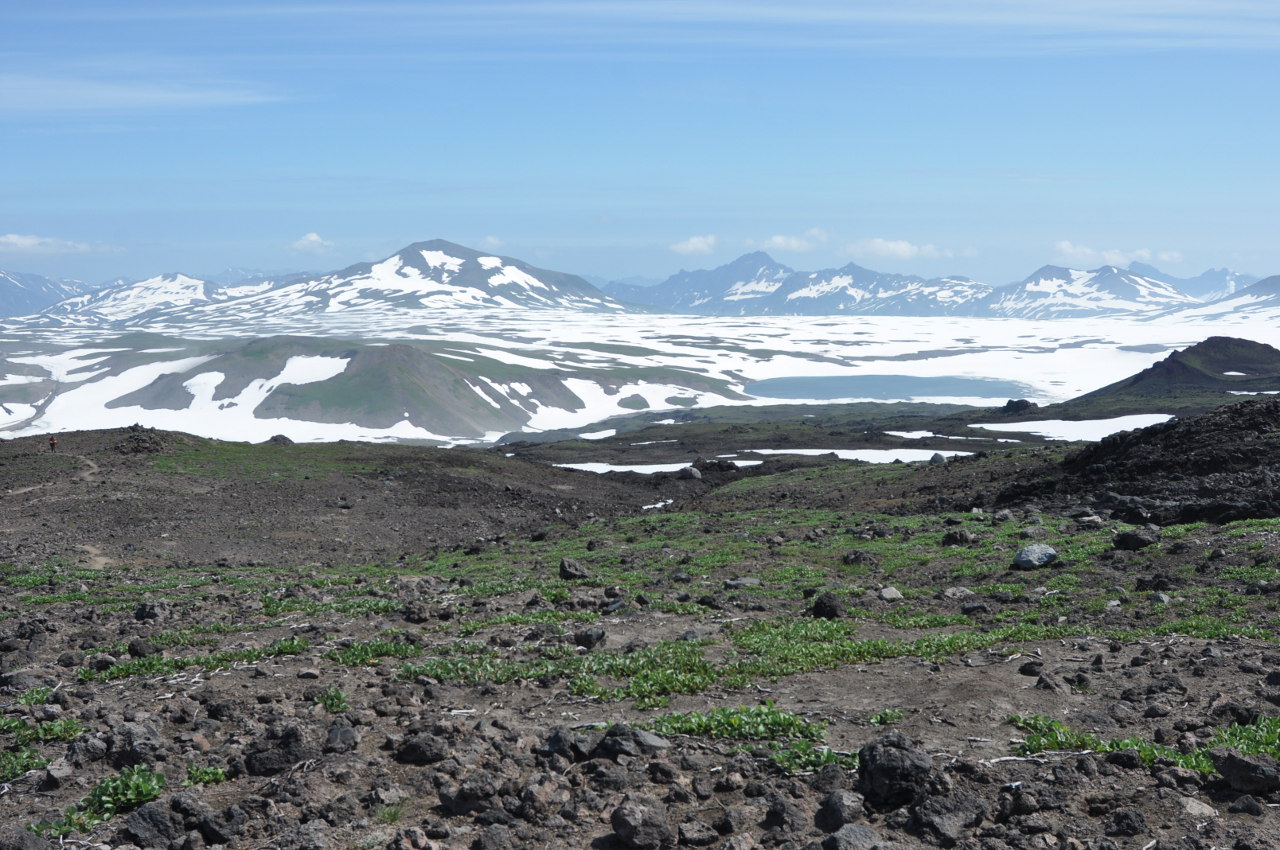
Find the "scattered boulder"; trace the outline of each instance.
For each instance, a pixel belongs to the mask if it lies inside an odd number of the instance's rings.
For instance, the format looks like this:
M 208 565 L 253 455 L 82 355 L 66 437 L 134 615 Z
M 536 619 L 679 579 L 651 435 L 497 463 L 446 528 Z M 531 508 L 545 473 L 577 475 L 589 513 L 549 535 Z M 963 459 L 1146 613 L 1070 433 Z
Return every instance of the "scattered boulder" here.
M 592 757 L 616 759 L 620 756 L 637 757 L 643 754 L 669 749 L 672 745 L 666 739 L 647 731 L 619 723 L 612 726 L 607 730 L 593 751 Z
M 361 739 L 360 733 L 355 728 L 345 725 L 334 725 L 327 730 L 325 742 L 321 750 L 326 753 L 344 753 L 353 751 L 359 746 Z
M 578 630 L 573 633 L 573 641 L 576 646 L 591 650 L 603 645 L 606 640 L 606 634 L 604 628 L 597 626 L 593 626 Z
M 873 850 L 882 846 L 879 834 L 871 827 L 859 824 L 846 824 L 822 841 L 821 850 Z
M 0 850 L 53 850 L 58 846 L 30 831 L 17 826 L 0 829 Z
M 1232 789 L 1248 794 L 1266 794 L 1280 789 L 1280 763 L 1275 758 L 1262 754 L 1246 755 L 1233 748 L 1217 747 L 1210 750 L 1209 756 L 1216 770 L 1222 775 L 1223 779 Z
M 811 607 L 810 612 L 813 617 L 831 620 L 844 618 L 847 614 L 847 608 L 842 598 L 833 591 L 826 591 L 816 597 Z
M 447 741 L 437 736 L 425 733 L 419 733 L 406 738 L 396 749 L 394 755 L 395 760 L 404 764 L 421 765 L 434 764 L 443 760 L 450 755 L 450 747 Z
M 845 553 L 842 557 L 842 562 L 848 566 L 865 566 L 874 568 L 879 566 L 879 561 L 872 553 L 861 550 L 852 550 Z
M 581 564 L 577 561 L 566 557 L 561 560 L 559 567 L 559 577 L 563 580 L 580 580 L 592 578 L 592 574 Z
M 727 590 L 740 590 L 748 588 L 760 587 L 764 584 L 759 578 L 752 576 L 733 578 L 723 581 L 723 587 Z
M 894 730 L 868 743 L 860 749 L 857 788 L 867 802 L 876 808 L 886 810 L 900 808 L 913 800 L 932 770 L 932 757 L 900 732 Z
M 245 769 L 251 776 L 268 776 L 277 774 L 319 755 L 318 748 L 308 742 L 301 727 L 291 723 L 277 732 L 271 733 L 255 742 L 245 760 Z
M 1016 553 L 1013 563 L 1013 568 L 1019 570 L 1032 570 L 1045 567 L 1057 560 L 1059 556 L 1054 548 L 1045 544 L 1032 544 L 1022 548 Z
M 643 795 L 627 794 L 620 805 L 615 808 L 610 816 L 610 823 L 617 837 L 625 846 L 645 850 L 659 847 L 672 841 L 675 836 L 666 808 L 655 798 Z
M 1135 551 L 1158 544 L 1158 535 L 1150 530 L 1140 529 L 1122 531 L 1113 538 L 1113 547 L 1118 550 Z
M 815 819 L 816 826 L 826 832 L 835 832 L 846 825 L 865 818 L 862 796 L 853 791 L 837 789 L 824 798 Z
M 954 846 L 963 838 L 968 830 L 981 825 L 987 816 L 987 808 L 980 798 L 970 793 L 955 791 L 945 794 L 930 794 L 915 807 L 914 821 L 922 830 L 935 836 L 944 847 Z
M 966 546 L 975 543 L 978 539 L 976 534 L 970 530 L 966 529 L 952 529 L 945 534 L 942 540 L 942 546 Z

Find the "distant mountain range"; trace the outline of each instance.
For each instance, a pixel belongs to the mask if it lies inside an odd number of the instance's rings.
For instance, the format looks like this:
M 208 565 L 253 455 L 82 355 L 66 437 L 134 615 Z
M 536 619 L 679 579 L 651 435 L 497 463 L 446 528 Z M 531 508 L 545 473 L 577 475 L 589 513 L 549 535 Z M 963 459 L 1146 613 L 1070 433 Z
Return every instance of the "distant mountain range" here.
M 852 263 L 840 268 L 811 272 L 797 271 L 778 263 L 763 252 L 755 252 L 712 270 L 682 271 L 657 286 L 643 287 L 614 284 L 604 287 L 607 294 L 630 304 L 662 311 L 711 315 L 940 315 L 1042 319 L 1112 315 L 1145 315 L 1200 306 L 1206 302 L 1245 291 L 1258 278 L 1225 270 L 1211 270 L 1193 279 L 1177 279 L 1150 266 L 1134 263 L 1126 270 L 1111 265 L 1088 271 L 1046 265 L 1022 281 L 998 288 L 963 277 L 924 278 L 871 271 Z
M 12 316 L 36 313 L 56 303 L 88 291 L 93 288 L 83 282 L 70 280 L 58 280 L 34 274 L 0 271 L 0 315 Z
M 136 282 L 121 281 L 96 289 L 74 281 L 59 281 L 34 275 L 0 272 L 0 316 L 41 314 L 40 321 L 75 326 L 114 325 L 132 327 L 212 322 L 223 325 L 247 318 L 386 313 L 465 308 L 569 309 L 595 312 L 633 310 L 719 316 L 778 315 L 933 315 L 1043 319 L 1103 316 L 1149 316 L 1171 311 L 1202 312 L 1207 317 L 1256 306 L 1280 306 L 1280 296 L 1265 287 L 1259 291 L 1257 277 L 1214 268 L 1194 278 L 1177 278 L 1142 263 L 1082 270 L 1046 265 L 1022 281 L 998 287 L 958 276 L 929 279 L 874 271 L 851 263 L 836 269 L 797 271 L 758 251 L 711 270 L 682 271 L 657 284 L 641 278 L 615 281 L 598 288 L 583 278 L 438 240 L 413 244 L 386 259 L 321 274 L 270 275 L 246 272 L 241 280 L 230 270 L 208 280 L 171 273 Z

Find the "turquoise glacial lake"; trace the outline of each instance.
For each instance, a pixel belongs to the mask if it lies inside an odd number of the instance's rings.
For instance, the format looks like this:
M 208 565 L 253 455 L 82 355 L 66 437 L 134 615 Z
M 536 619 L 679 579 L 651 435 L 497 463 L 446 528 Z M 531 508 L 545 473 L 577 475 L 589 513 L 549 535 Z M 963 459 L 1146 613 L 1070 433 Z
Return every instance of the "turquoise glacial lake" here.
M 883 400 L 928 397 L 970 397 L 1016 399 L 1036 396 L 1036 390 L 1019 382 L 997 379 L 962 377 L 927 377 L 896 375 L 856 375 L 850 376 L 789 377 L 767 379 L 746 385 L 745 391 L 752 396 L 776 399 L 827 399 L 860 398 Z

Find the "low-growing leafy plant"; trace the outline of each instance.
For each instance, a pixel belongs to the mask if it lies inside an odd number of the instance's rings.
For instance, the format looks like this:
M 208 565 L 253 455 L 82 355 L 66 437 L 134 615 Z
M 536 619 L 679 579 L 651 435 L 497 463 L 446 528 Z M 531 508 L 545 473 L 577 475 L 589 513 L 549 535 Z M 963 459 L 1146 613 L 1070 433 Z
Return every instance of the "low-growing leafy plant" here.
M 400 819 L 403 811 L 403 807 L 398 805 L 388 805 L 380 808 L 374 812 L 374 820 L 381 824 L 390 825 L 397 823 Z
M 828 747 L 817 745 L 810 741 L 802 740 L 770 753 L 770 760 L 782 769 L 790 773 L 800 773 L 813 772 L 832 764 L 851 770 L 856 769 L 859 763 L 856 754 L 840 753 Z
M 368 666 L 376 664 L 380 658 L 387 657 L 406 659 L 422 656 L 422 649 L 416 645 L 396 640 L 380 640 L 374 640 L 357 642 L 326 652 L 324 658 L 346 666 Z
M 307 648 L 310 644 L 303 638 L 290 637 L 279 641 L 268 647 L 216 652 L 209 655 L 167 658 L 159 655 L 146 656 L 118 663 L 103 672 L 81 667 L 77 672 L 77 679 L 81 681 L 110 681 L 137 675 L 170 675 L 192 667 L 208 671 L 228 668 L 237 663 L 251 663 L 270 657 L 295 654 Z
M 1215 770 L 1208 754 L 1214 747 L 1231 747 L 1245 754 L 1263 754 L 1280 758 L 1280 717 L 1274 716 L 1261 718 L 1249 725 L 1234 724 L 1187 753 L 1171 749 L 1141 738 L 1104 739 L 1093 735 L 1072 730 L 1063 722 L 1041 715 L 1024 716 L 1014 715 L 1006 721 L 1029 735 L 1016 749 L 1027 754 L 1049 751 L 1080 751 L 1113 752 L 1123 750 L 1135 750 L 1144 764 L 1151 764 L 1160 758 L 1180 766 L 1211 775 Z
M 682 734 L 734 740 L 762 740 L 789 739 L 822 740 L 825 728 L 788 712 L 776 709 L 771 701 L 759 706 L 715 709 L 709 712 L 695 712 L 665 715 L 654 719 L 647 725 L 660 734 Z
M 157 798 L 164 787 L 164 777 L 147 764 L 123 769 L 119 775 L 102 779 L 79 804 L 67 807 L 63 817 L 50 822 L 31 824 L 29 829 L 38 834 L 62 838 L 74 833 L 85 833 L 117 814 L 130 811 Z
M 345 693 L 340 689 L 335 686 L 329 688 L 316 697 L 315 702 L 330 713 L 341 713 L 347 711 L 349 707 Z
M 22 693 L 17 699 L 18 704 L 26 706 L 33 706 L 46 704 L 53 693 L 53 688 L 49 687 L 33 687 Z
M 887 708 L 875 713 L 866 721 L 871 725 L 876 726 L 891 725 L 902 721 L 904 717 L 903 710 L 896 708 Z
M 14 734 L 18 747 L 23 747 L 35 742 L 43 742 L 59 740 L 72 740 L 84 731 L 84 725 L 74 717 L 68 717 L 40 723 L 33 727 L 24 718 L 4 717 L 0 719 L 0 733 Z
M 23 747 L 15 751 L 0 751 L 0 782 L 7 782 L 17 778 L 32 770 L 38 769 L 45 766 L 48 762 L 37 751 L 28 747 Z
M 201 766 L 189 764 L 186 771 L 187 776 L 183 783 L 184 786 L 217 784 L 226 781 L 227 777 L 225 769 L 217 766 Z

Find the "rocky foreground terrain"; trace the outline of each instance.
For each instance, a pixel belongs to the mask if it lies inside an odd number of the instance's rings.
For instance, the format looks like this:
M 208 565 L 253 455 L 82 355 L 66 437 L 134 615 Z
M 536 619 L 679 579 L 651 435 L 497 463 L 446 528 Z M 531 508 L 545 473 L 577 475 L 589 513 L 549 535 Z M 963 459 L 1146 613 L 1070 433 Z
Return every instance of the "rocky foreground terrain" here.
M 477 848 L 775 848 L 849 850 L 928 847 L 1255 850 L 1280 847 L 1280 511 L 1280 401 L 1248 402 L 1083 448 L 1003 444 L 948 462 L 875 466 L 829 459 L 777 460 L 746 469 L 697 458 L 696 473 L 592 476 L 490 452 L 353 444 L 230 444 L 138 428 L 63 435 L 56 454 L 34 438 L 0 444 L 0 848 Z

